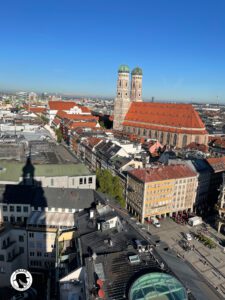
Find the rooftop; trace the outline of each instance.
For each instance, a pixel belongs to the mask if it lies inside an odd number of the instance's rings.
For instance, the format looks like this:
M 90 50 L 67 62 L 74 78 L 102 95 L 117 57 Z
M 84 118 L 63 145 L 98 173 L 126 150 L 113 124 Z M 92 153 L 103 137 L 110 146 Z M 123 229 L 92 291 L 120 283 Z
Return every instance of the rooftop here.
M 132 285 L 129 292 L 129 300 L 143 300 L 147 299 L 149 300 L 153 299 L 164 300 L 176 299 L 183 300 L 187 300 L 188 298 L 186 290 L 182 284 L 174 277 L 168 274 L 160 272 L 150 272 L 152 273 L 147 273 L 143 275 L 136 279 L 136 280 Z
M 152 103 L 132 102 L 124 121 L 124 125 L 129 125 L 127 124 L 132 122 L 136 123 L 140 122 L 158 126 L 162 126 L 162 125 L 166 126 L 177 127 L 181 129 L 185 128 L 190 129 L 190 128 L 195 129 L 200 129 L 204 130 L 205 127 L 199 115 L 195 110 L 191 104 L 179 104 L 157 103 Z
M 43 212 L 36 211 L 34 212 L 32 212 L 27 221 L 27 225 L 30 226 L 34 225 L 35 226 L 52 226 L 57 227 L 61 226 L 70 227 L 74 227 L 75 222 L 74 215 L 73 213 L 52 212 L 47 212 L 41 211 Z
M 15 204 L 25 204 L 30 205 L 34 207 L 46 207 L 55 208 L 82 209 L 90 207 L 94 201 L 94 190 L 79 189 L 75 189 L 49 188 L 36 187 L 32 186 L 20 185 L 7 185 L 0 189 L 0 203 Z
M 217 172 L 221 172 L 225 171 L 225 156 L 222 157 L 210 158 L 207 159 L 208 164 L 212 167 L 215 173 Z
M 34 178 L 39 177 L 55 177 L 66 176 L 70 177 L 77 176 L 86 176 L 91 175 L 90 171 L 88 169 L 84 164 L 80 163 L 69 163 L 65 164 L 61 163 L 63 164 L 33 164 L 34 170 Z M 23 173 L 24 163 L 19 162 L 15 161 L 0 161 L 0 166 L 2 169 L 0 172 L 0 181 L 9 181 L 18 182 L 22 176 Z
M 193 177 L 197 176 L 197 173 L 196 173 L 187 166 L 185 165 L 165 165 L 167 166 L 163 166 L 152 168 L 140 169 L 136 169 L 128 172 L 131 176 L 135 177 L 139 180 L 143 182 L 151 182 L 165 180 L 176 179 L 189 177 Z
M 131 74 L 134 75 L 143 75 L 143 72 L 141 68 L 139 67 L 137 67 L 133 69 Z
M 50 110 L 69 110 L 75 106 L 77 106 L 77 104 L 75 102 L 71 101 L 49 101 L 48 104 Z
M 120 65 L 119 70 L 118 68 L 118 73 L 129 73 L 130 71 L 128 66 L 126 65 Z

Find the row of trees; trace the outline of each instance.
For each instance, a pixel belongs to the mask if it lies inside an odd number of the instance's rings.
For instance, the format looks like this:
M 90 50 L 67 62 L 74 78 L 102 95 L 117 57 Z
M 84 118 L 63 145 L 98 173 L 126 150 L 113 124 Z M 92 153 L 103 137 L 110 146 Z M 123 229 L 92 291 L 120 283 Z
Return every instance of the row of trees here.
M 102 170 L 98 169 L 96 172 L 97 178 L 97 187 L 100 192 L 105 193 L 115 198 L 117 201 L 121 206 L 121 207 L 125 207 L 125 200 L 123 196 L 123 188 L 118 176 L 113 176 L 110 171 L 106 170 Z
M 55 132 L 57 138 L 57 142 L 60 143 L 61 143 L 62 139 L 63 138 L 62 133 L 60 129 L 61 128 L 57 128 L 56 127 Z

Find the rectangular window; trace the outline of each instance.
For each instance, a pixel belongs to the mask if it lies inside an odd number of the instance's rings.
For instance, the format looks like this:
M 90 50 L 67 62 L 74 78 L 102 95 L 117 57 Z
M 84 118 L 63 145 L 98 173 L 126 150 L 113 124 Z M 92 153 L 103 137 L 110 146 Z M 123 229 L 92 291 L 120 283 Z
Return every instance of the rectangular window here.
M 40 251 L 37 251 L 37 256 L 40 256 L 38 257 L 42 256 L 42 253 Z
M 17 206 L 16 208 L 17 212 L 21 212 L 21 206 Z
M 5 205 L 3 205 L 3 211 L 6 212 L 8 211 L 8 207 Z
M 8 222 L 8 217 L 6 216 L 3 217 L 4 222 Z
M 10 212 L 14 212 L 14 206 L 10 206 Z
M 4 255 L 0 255 L 0 261 L 4 261 Z
M 20 235 L 19 236 L 19 242 L 24 242 L 24 236 Z
M 34 237 L 34 233 L 29 233 L 29 237 L 32 238 Z
M 92 184 L 92 177 L 89 177 L 88 179 L 88 183 L 91 184 Z
M 22 220 L 22 218 L 21 217 L 17 217 L 17 222 L 21 222 Z
M 80 178 L 79 180 L 79 184 L 83 184 L 83 178 Z
M 34 252 L 30 252 L 30 256 L 34 256 Z
M 23 212 L 28 212 L 28 207 L 26 206 L 23 207 Z
M 84 179 L 84 184 L 86 184 L 86 176 Z
M 24 253 L 24 247 L 19 247 L 19 251 L 20 253 Z

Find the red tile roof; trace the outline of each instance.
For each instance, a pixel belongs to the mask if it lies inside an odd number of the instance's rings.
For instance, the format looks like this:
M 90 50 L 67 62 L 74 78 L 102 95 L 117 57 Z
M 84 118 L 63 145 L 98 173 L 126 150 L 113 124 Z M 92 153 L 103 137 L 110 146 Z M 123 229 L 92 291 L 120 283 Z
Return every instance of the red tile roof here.
M 197 173 L 192 170 L 186 165 L 170 165 L 166 166 L 161 166 L 156 168 L 136 169 L 128 172 L 128 174 L 132 175 L 134 177 L 143 182 L 151 182 L 165 180 L 175 179 L 198 176 L 197 175 Z
M 56 125 L 56 126 L 60 124 L 60 119 L 55 117 L 56 118 L 54 118 L 52 123 Z
M 35 113 L 42 113 L 47 109 L 44 107 L 30 107 L 30 109 L 28 105 L 25 105 L 24 108 L 29 111 Z
M 187 147 L 183 147 L 186 149 L 195 150 L 201 151 L 205 153 L 209 152 L 208 151 L 208 146 L 206 146 L 206 145 L 193 142 L 191 142 L 191 143 L 186 146 Z
M 97 122 L 72 122 L 66 126 L 70 129 L 74 129 L 78 127 L 91 128 L 93 128 L 97 126 Z
M 79 105 L 78 106 L 82 111 L 84 113 L 90 113 L 91 111 L 88 107 Z
M 225 137 L 221 137 L 217 138 L 219 137 L 214 137 L 214 138 L 213 140 L 211 136 L 210 144 L 211 146 L 221 148 L 225 148 Z
M 102 138 L 94 137 L 90 137 L 86 139 L 88 144 L 90 148 L 92 148 L 97 145 L 101 140 L 102 142 Z
M 225 171 L 225 156 L 222 157 L 210 158 L 207 159 L 207 161 L 209 164 L 213 169 L 215 173 L 217 172 L 221 172 Z
M 77 104 L 75 102 L 71 101 L 49 101 L 48 103 L 50 111 L 51 110 L 69 110 L 75 106 L 77 106 Z
M 168 130 L 168 128 L 162 126 L 170 126 L 182 130 L 182 128 L 191 129 L 189 128 L 200 129 L 205 130 L 205 127 L 199 115 L 195 110 L 191 104 L 176 104 L 160 103 L 132 102 L 124 121 L 123 125 L 128 126 L 135 126 L 138 122 L 141 127 L 140 123 L 146 123 L 146 124 L 142 124 L 143 127 L 146 127 L 147 123 L 152 129 L 155 129 L 151 127 L 156 126 L 159 131 L 158 126 L 161 126 L 161 129 Z

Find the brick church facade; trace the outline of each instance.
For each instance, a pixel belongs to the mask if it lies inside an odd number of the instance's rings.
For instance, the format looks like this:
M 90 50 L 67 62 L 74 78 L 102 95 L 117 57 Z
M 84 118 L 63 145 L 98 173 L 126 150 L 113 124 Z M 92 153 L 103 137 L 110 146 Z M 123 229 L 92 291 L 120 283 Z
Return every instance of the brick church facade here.
M 114 120 L 113 129 L 126 132 L 128 134 L 133 134 L 142 137 L 152 139 L 157 139 L 161 144 L 175 146 L 173 147 L 182 148 L 193 142 L 200 144 L 208 145 L 208 133 L 198 113 L 191 104 L 180 104 L 158 103 L 142 102 L 142 71 L 139 67 L 134 69 L 131 74 L 131 88 L 130 90 L 129 77 L 129 68 L 123 64 L 118 70 L 117 95 L 114 104 Z

